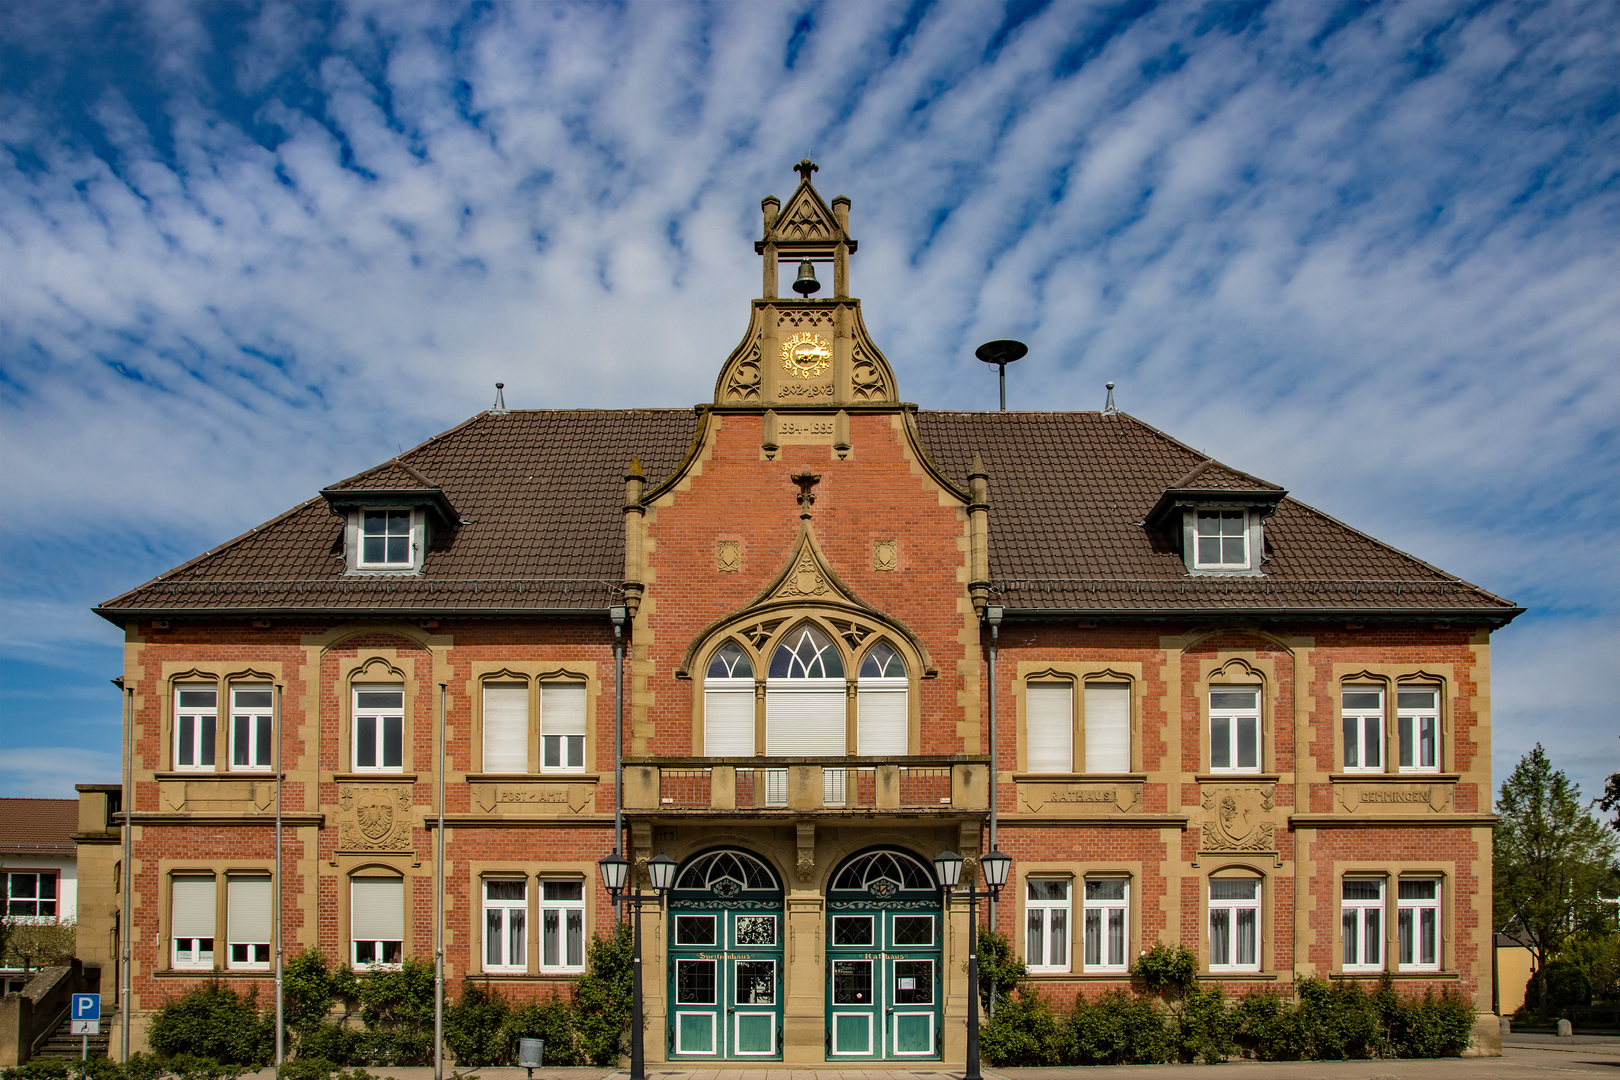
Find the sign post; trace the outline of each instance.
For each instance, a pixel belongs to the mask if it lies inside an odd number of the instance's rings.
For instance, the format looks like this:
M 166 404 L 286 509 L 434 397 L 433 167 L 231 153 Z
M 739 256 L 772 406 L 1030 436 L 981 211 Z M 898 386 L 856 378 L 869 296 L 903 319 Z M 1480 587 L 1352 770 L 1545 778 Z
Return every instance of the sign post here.
M 79 1034 L 83 1037 L 82 1048 L 82 1060 L 88 1060 L 88 1039 L 90 1035 L 100 1035 L 100 1025 L 101 1004 L 99 993 L 77 993 L 72 995 L 70 1006 L 70 1034 Z

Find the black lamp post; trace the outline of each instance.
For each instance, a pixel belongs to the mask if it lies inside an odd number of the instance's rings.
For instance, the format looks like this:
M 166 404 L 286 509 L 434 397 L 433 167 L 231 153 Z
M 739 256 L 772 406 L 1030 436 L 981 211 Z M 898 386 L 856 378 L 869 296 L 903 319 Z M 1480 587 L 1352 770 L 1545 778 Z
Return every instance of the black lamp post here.
M 639 881 L 635 882 L 632 893 L 624 898 L 626 904 L 633 909 L 632 936 L 633 940 L 631 1046 L 630 1080 L 646 1080 L 644 1048 L 642 985 L 642 959 L 640 912 L 643 903 L 656 902 L 661 910 L 664 894 L 672 887 L 678 864 L 661 852 L 647 863 L 647 870 L 655 896 L 643 897 Z M 616 903 L 624 890 L 632 868 L 629 861 L 616 850 L 598 863 L 604 884 Z
M 970 914 L 969 960 L 968 967 L 969 991 L 966 1065 L 964 1080 L 981 1080 L 979 1042 L 979 1001 L 977 947 L 978 943 L 977 902 L 980 898 L 995 899 L 1007 881 L 1012 859 L 996 849 L 981 858 L 979 863 L 986 889 L 980 890 L 969 886 L 962 892 L 969 900 Z M 934 864 L 948 903 L 953 893 L 959 888 L 964 859 L 948 849 L 935 857 Z

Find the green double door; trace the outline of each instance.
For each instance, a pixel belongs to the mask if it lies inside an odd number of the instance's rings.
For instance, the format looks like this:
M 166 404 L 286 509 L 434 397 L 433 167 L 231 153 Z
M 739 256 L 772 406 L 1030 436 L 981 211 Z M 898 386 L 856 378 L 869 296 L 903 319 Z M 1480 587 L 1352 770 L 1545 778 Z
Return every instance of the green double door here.
M 829 908 L 827 971 L 827 1047 L 829 1059 L 936 1060 L 941 1056 L 940 1024 L 943 989 L 940 917 L 937 904 L 912 902 L 833 901 Z
M 780 1059 L 782 1047 L 783 932 L 781 911 L 751 905 L 742 909 L 711 901 L 692 906 L 672 905 L 669 959 L 669 1050 L 671 1059 Z

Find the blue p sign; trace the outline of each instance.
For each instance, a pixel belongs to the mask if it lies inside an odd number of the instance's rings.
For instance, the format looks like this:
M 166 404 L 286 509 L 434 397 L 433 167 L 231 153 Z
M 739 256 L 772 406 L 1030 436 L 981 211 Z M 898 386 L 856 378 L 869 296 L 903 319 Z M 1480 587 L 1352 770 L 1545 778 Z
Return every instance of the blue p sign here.
M 100 1020 L 100 995 L 96 993 L 72 994 L 70 1017 L 74 1020 Z

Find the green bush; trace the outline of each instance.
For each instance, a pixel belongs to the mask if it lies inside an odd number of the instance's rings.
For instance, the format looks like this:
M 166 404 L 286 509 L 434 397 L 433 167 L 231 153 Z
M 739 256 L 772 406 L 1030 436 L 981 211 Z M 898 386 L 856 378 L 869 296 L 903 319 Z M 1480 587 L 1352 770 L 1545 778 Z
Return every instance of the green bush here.
M 1475 1017 L 1473 1006 L 1466 997 L 1450 987 L 1439 993 L 1429 989 L 1421 999 L 1410 997 L 1400 1002 L 1394 1025 L 1394 1043 L 1400 1057 L 1428 1057 L 1459 1056 L 1468 1046 L 1471 1039 Z
M 1184 994 L 1180 1001 L 1172 1006 L 1172 1036 L 1175 1046 L 1175 1057 L 1184 1062 L 1200 1060 L 1208 1064 L 1220 1063 L 1237 1052 L 1234 1038 L 1240 1017 L 1228 1005 L 1222 987 L 1199 988 L 1195 986 Z
M 319 1060 L 337 1066 L 358 1064 L 363 1032 L 335 1022 L 323 1020 L 315 1023 L 305 1023 L 298 1032 L 294 1048 L 295 1057 L 299 1059 L 307 1058 Z
M 389 1066 L 429 1065 L 433 1059 L 433 1037 L 435 972 L 432 963 L 417 959 L 406 959 L 398 969 L 371 969 L 358 976 L 358 997 L 365 1028 L 355 1055 L 367 1064 Z
M 599 1067 L 615 1065 L 622 1053 L 631 1012 L 633 942 L 629 920 L 619 924 L 612 936 L 594 935 L 587 949 L 587 971 L 574 982 L 573 1000 L 577 1045 L 585 1063 Z
M 575 1013 L 570 1001 L 554 992 L 542 1000 L 528 1002 L 513 1008 L 507 1017 L 503 1030 L 508 1051 L 514 1057 L 519 1038 L 540 1039 L 544 1041 L 543 1060 L 548 1067 L 576 1066 L 586 1064 L 579 1043 Z
M 446 1047 L 453 1056 L 458 1067 L 507 1065 L 511 1063 L 512 1055 L 505 1026 L 511 1012 L 510 1003 L 498 992 L 465 978 L 459 999 L 444 1009 L 444 1034 Z
M 69 1061 L 65 1059 L 33 1059 L 23 1064 L 7 1068 L 0 1073 L 4 1080 L 66 1080 L 69 1072 Z
M 1303 1026 L 1308 1036 L 1307 1057 L 1319 1060 L 1337 1060 L 1383 1056 L 1387 1052 L 1387 1030 L 1379 995 L 1367 994 L 1355 980 L 1345 980 L 1334 983 L 1319 979 L 1305 979 L 1297 987 Z
M 1057 1016 L 1040 995 L 1026 987 L 1020 987 L 999 1002 L 995 1016 L 980 1027 L 980 1049 L 982 1058 L 993 1065 L 1004 1067 L 1057 1065 L 1062 1057 L 1060 1027 Z
M 1539 1016 L 1540 994 L 1539 980 L 1545 975 L 1548 986 L 1548 1019 L 1569 1018 L 1571 1007 L 1592 1004 L 1593 988 L 1590 977 L 1576 961 L 1561 958 L 1550 961 L 1544 969 L 1532 974 L 1526 984 L 1523 1011 L 1530 1017 Z
M 301 1057 L 294 1060 L 285 1062 L 277 1071 L 278 1080 L 376 1080 L 371 1074 L 360 1068 L 347 1070 L 330 1061 L 314 1057 Z
M 1169 999 L 1185 995 L 1196 986 L 1199 967 L 1196 954 L 1182 945 L 1168 945 L 1160 943 L 1143 952 L 1132 966 L 1132 975 L 1145 986 L 1148 991 Z
M 178 997 L 166 999 L 153 1015 L 148 1033 L 148 1044 L 166 1059 L 188 1054 L 192 1062 L 210 1059 L 225 1066 L 264 1066 L 273 1057 L 274 1017 L 259 1010 L 256 989 L 242 996 L 221 982 L 211 981 Z M 170 1071 L 176 1071 L 172 1061 L 165 1063 Z
M 1026 963 L 1017 955 L 1008 936 L 985 926 L 979 928 L 977 961 L 979 990 L 986 1017 L 992 1015 L 999 1001 L 1008 997 L 1026 976 Z
M 1309 1043 L 1303 1012 L 1294 1002 L 1273 991 L 1258 991 L 1247 994 L 1236 1002 L 1234 1009 L 1238 1022 L 1236 1034 L 1236 1042 L 1250 1057 L 1268 1061 L 1299 1060 L 1307 1055 Z
M 1144 1064 L 1169 1061 L 1171 1044 L 1164 1017 L 1151 998 L 1113 989 L 1092 1000 L 1079 997 L 1065 1022 L 1061 1039 L 1062 1057 L 1065 1063 L 1083 1065 Z

